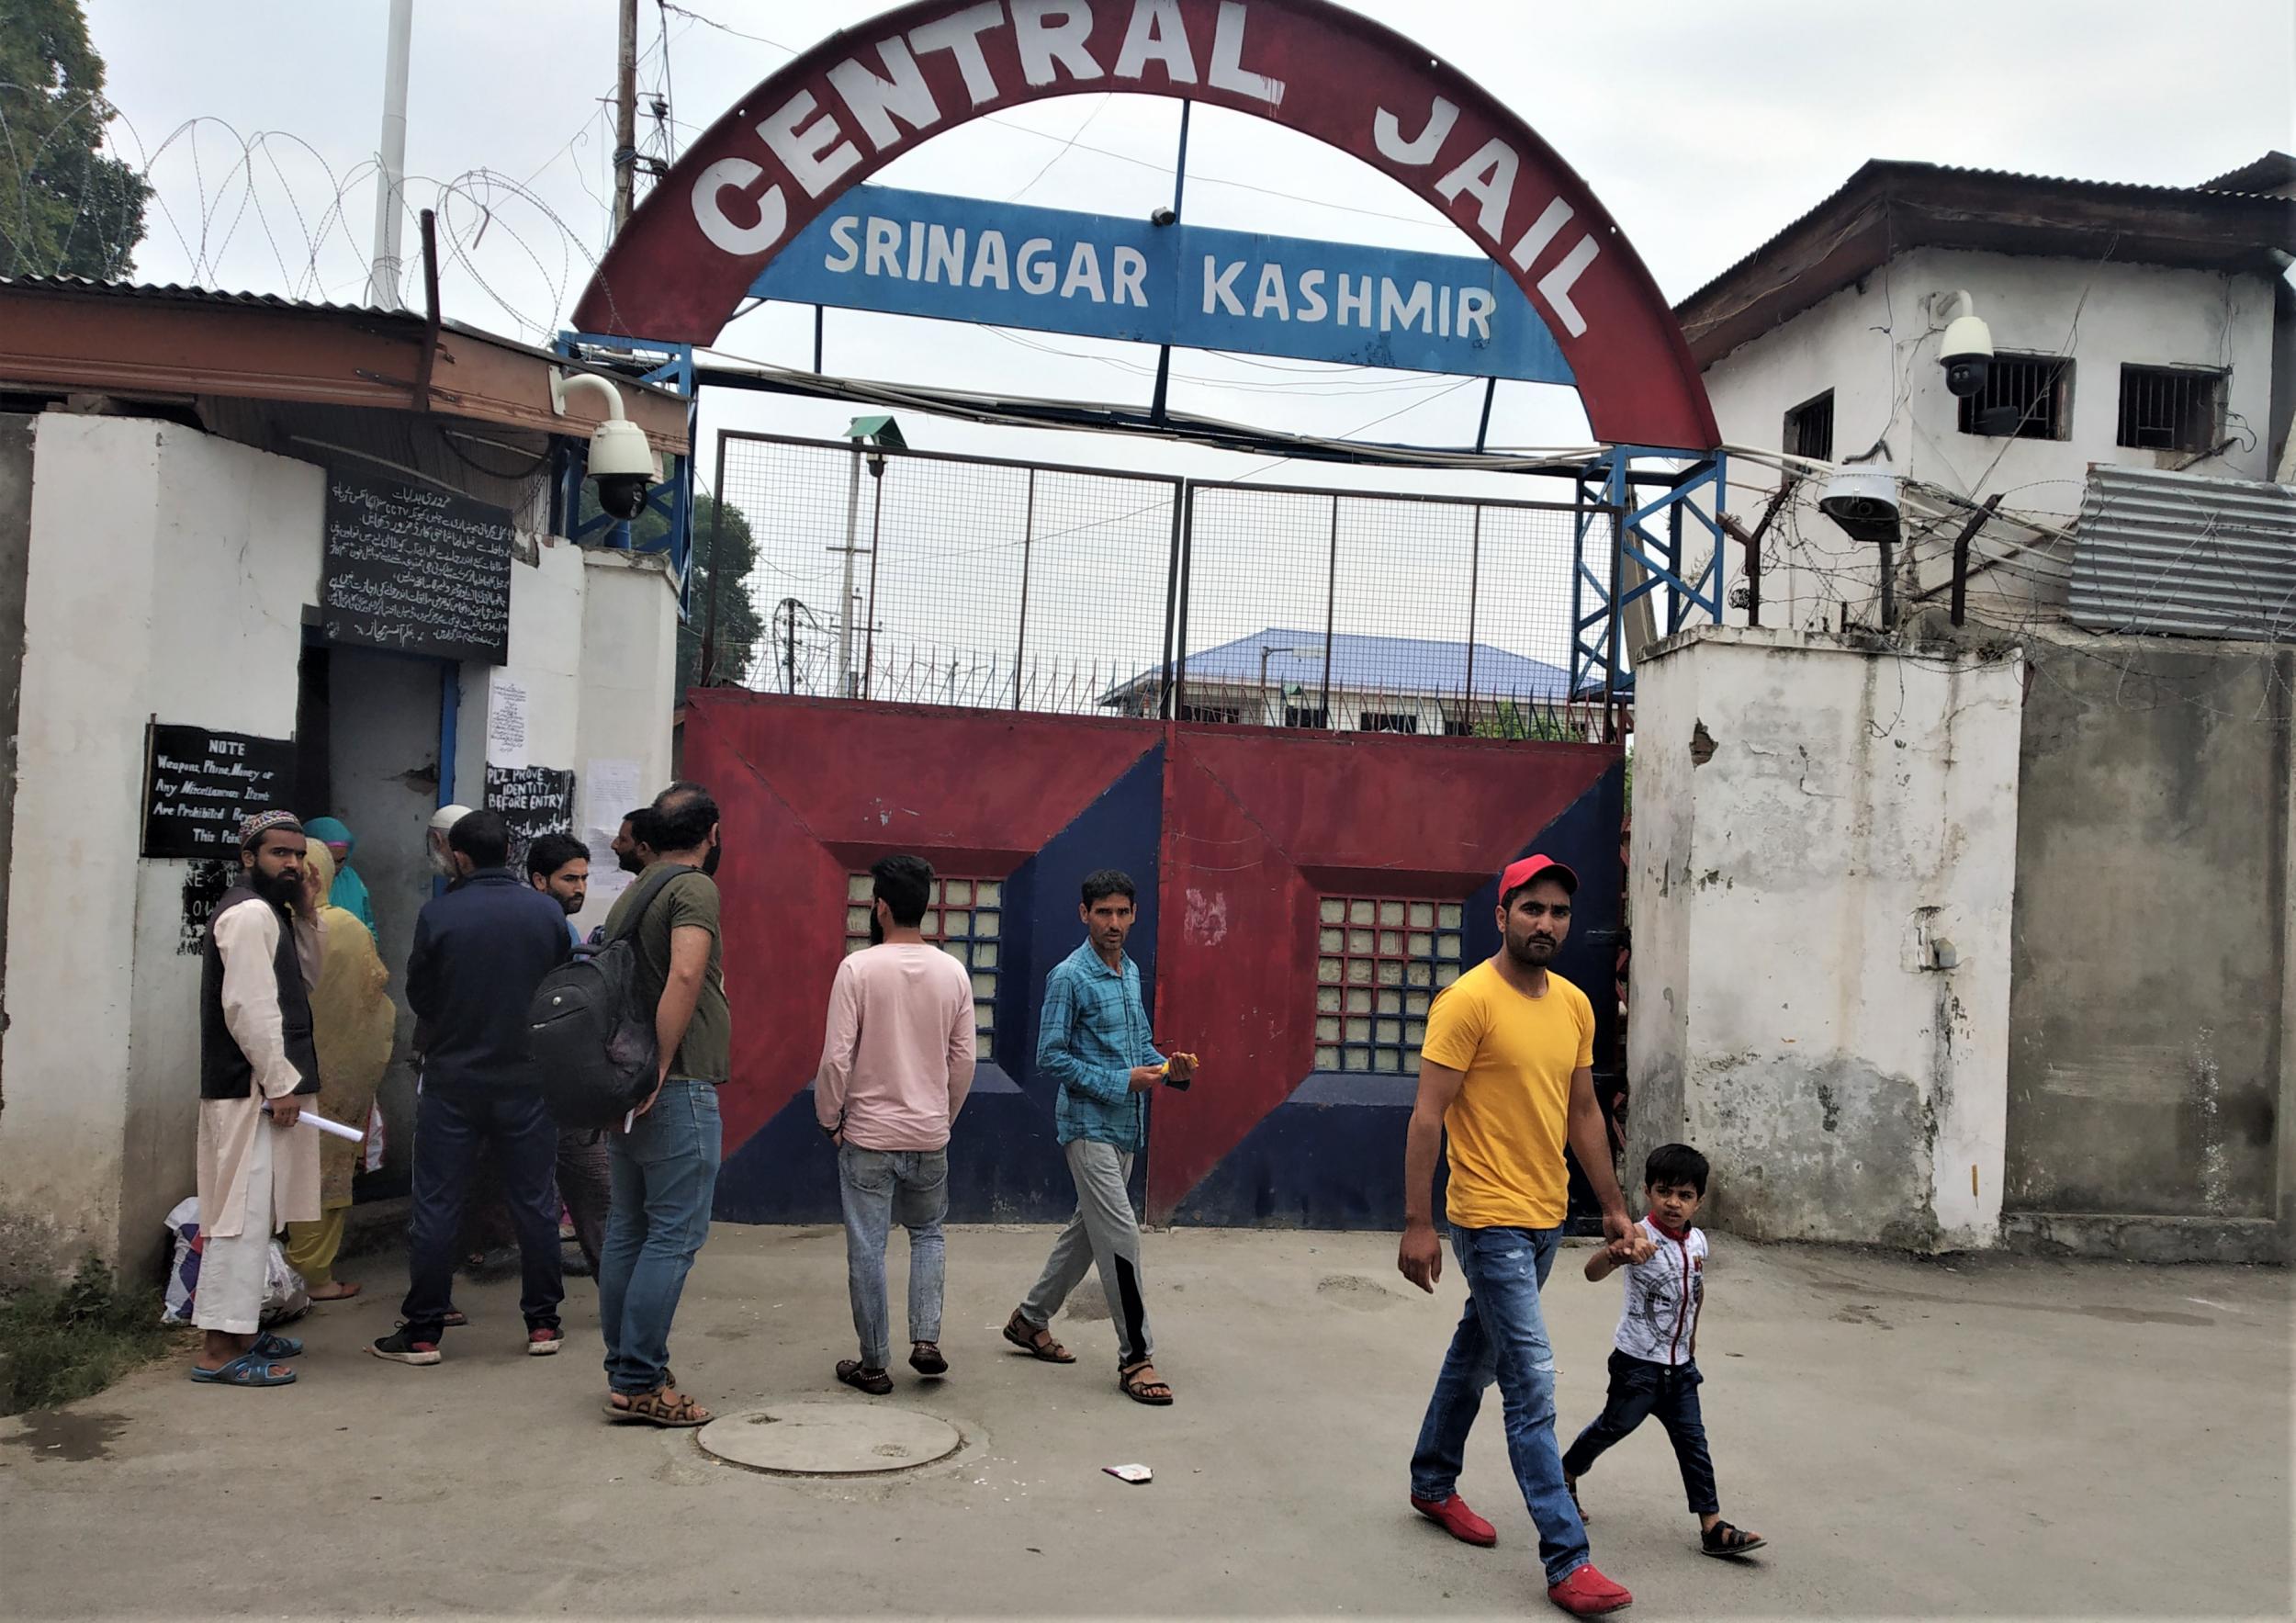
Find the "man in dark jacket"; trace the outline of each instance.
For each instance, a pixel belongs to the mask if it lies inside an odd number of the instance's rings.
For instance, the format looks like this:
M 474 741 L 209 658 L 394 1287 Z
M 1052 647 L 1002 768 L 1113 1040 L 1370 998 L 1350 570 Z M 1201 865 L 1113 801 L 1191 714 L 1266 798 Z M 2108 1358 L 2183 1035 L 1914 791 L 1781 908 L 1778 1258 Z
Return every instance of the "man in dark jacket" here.
M 411 1281 L 399 1332 L 371 1344 L 377 1357 L 410 1364 L 436 1364 L 447 1313 L 460 1223 L 478 1155 L 490 1145 L 519 1238 L 523 1265 L 522 1305 L 530 1355 L 555 1354 L 563 1343 L 557 1312 L 563 1297 L 554 1167 L 558 1135 L 532 1074 L 527 1031 L 528 1006 L 542 977 L 569 956 L 570 944 L 562 909 L 546 896 L 527 886 L 508 866 L 508 831 L 499 813 L 480 809 L 456 821 L 448 840 L 459 883 L 426 905 L 420 915 L 406 984 L 409 1004 L 427 1031 L 414 1144 Z

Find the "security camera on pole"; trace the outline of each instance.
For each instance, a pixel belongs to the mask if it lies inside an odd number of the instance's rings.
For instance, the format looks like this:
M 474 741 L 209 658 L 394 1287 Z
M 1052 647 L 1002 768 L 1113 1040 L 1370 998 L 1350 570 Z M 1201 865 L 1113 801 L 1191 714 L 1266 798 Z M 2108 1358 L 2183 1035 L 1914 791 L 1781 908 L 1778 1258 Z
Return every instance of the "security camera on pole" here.
M 845 542 L 840 549 L 844 559 L 839 614 L 838 675 L 840 697 L 858 697 L 860 691 L 859 672 L 853 663 L 854 595 L 854 561 L 858 549 L 858 512 L 861 474 L 865 459 L 872 478 L 881 479 L 884 468 L 884 448 L 906 449 L 906 440 L 895 419 L 889 415 L 870 415 L 853 419 L 846 432 L 852 444 L 853 456 L 850 478 Z M 873 447 L 864 457 L 863 444 Z

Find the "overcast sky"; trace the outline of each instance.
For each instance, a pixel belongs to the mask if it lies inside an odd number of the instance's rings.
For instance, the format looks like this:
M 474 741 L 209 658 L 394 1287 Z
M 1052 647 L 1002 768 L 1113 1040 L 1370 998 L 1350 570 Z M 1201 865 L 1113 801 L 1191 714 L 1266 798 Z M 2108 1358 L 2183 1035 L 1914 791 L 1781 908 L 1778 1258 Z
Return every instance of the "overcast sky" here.
M 1671 299 L 1679 299 L 1822 199 L 1869 157 L 1908 159 L 2104 180 L 2189 185 L 2296 142 L 2296 8 L 2287 0 L 2199 0 L 2191 6 L 2036 0 L 1843 6 L 1837 0 L 1550 6 L 1525 0 L 1360 0 L 1358 8 L 1412 34 L 1513 106 L 1600 195 Z M 127 155 L 148 152 L 157 196 L 137 277 L 363 301 L 383 72 L 386 1 L 86 0 Z M 615 6 L 608 0 L 415 0 L 408 146 L 411 208 L 443 200 L 450 316 L 538 340 L 569 310 L 607 233 Z M 1027 107 L 933 139 L 876 177 L 881 183 L 1136 216 L 1169 201 L 1177 104 L 1093 95 Z M 1460 253 L 1467 240 L 1395 183 L 1302 136 L 1214 109 L 1196 118 L 1186 211 L 1195 223 Z M 666 131 L 642 115 L 643 150 L 681 147 L 793 51 L 881 8 L 863 0 L 641 0 L 641 95 L 666 95 L 674 115 Z M 889 379 L 1144 403 L 1153 350 L 830 311 L 827 370 Z M 1187 354 L 1172 397 L 1176 408 L 1290 430 L 1452 445 L 1472 442 L 1482 390 L 1473 382 L 1355 369 L 1323 374 Z M 1016 432 L 908 422 L 911 444 L 1211 477 L 1396 486 L 1400 476 L 1334 473 L 1130 439 Z M 1494 444 L 1581 443 L 1585 421 L 1568 392 L 1511 383 L 1499 389 Z M 836 434 L 849 408 L 734 394 L 705 399 L 705 427 Z M 724 350 L 793 366 L 810 362 L 811 312 L 769 306 L 727 329 Z

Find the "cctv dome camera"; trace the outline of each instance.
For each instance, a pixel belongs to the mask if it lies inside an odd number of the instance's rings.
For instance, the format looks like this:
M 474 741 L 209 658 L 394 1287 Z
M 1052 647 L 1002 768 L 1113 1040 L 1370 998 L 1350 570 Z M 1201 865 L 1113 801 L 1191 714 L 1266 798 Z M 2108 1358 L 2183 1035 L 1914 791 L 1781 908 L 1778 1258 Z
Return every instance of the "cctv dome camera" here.
M 607 475 L 597 479 L 599 502 L 602 511 L 616 520 L 628 521 L 636 519 L 643 512 L 650 482 L 645 475 Z
M 579 389 L 601 394 L 608 413 L 590 435 L 587 475 L 598 484 L 600 506 L 606 514 L 622 521 L 635 519 L 643 509 L 647 490 L 659 479 L 659 468 L 643 430 L 625 416 L 620 393 L 612 381 L 592 373 L 552 375 L 550 389 L 554 412 L 565 414 L 568 397 Z
M 1975 315 L 1970 296 L 1964 292 L 1954 296 L 1961 313 L 1947 325 L 1940 347 L 1940 361 L 1945 369 L 1949 392 L 1957 398 L 1978 394 L 1986 386 L 1994 348 L 1986 323 Z
M 1843 467 L 1828 480 L 1818 502 L 1819 509 L 1852 540 L 1865 544 L 1896 539 L 1899 536 L 1900 514 L 1895 471 L 1885 467 Z
M 649 487 L 657 480 L 658 469 L 651 448 L 642 430 L 626 419 L 616 417 L 600 423 L 592 434 L 590 446 L 588 475 L 597 482 L 601 509 L 612 517 L 625 521 L 636 518 L 642 510 Z

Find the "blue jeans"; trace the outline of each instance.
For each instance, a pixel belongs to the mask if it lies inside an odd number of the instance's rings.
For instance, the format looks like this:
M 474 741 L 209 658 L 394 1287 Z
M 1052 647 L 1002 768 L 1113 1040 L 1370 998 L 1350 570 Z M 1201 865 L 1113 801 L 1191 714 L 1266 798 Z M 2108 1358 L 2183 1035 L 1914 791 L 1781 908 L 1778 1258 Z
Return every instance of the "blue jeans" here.
M 1470 1294 L 1433 1394 L 1412 1461 L 1412 1491 L 1415 1497 L 1439 1502 L 1451 1495 L 1463 1463 L 1465 1445 L 1486 1389 L 1495 1378 L 1501 1389 L 1510 1459 L 1527 1508 L 1539 1533 L 1541 1561 L 1548 1584 L 1559 1583 L 1591 1558 L 1585 1530 L 1566 1485 L 1555 1433 L 1555 1363 L 1538 1297 L 1559 1246 L 1561 1229 L 1453 1228 L 1451 1247 Z
M 1573 1479 L 1587 1475 L 1601 1454 L 1633 1432 L 1644 1420 L 1655 1414 L 1673 1447 L 1692 1514 L 1719 1514 L 1716 1482 L 1705 1433 L 1697 1389 L 1703 1379 L 1694 1361 L 1670 1367 L 1615 1350 L 1609 1359 L 1609 1386 L 1604 1410 L 1579 1436 L 1563 1457 L 1565 1469 Z
M 557 1327 L 564 1291 L 557 1228 L 558 1201 L 554 1177 L 558 1132 L 536 1091 L 522 1088 L 425 1085 L 417 1099 L 409 1289 L 401 1308 L 411 1339 L 438 1342 L 450 1304 L 462 1221 L 481 1152 L 491 1144 L 504 1200 L 518 1234 L 523 1267 L 522 1310 L 528 1328 Z
M 891 1353 L 886 1294 L 885 1255 L 891 1224 L 896 1221 L 908 1231 L 910 1255 L 907 1302 L 909 1340 L 936 1343 L 940 1340 L 945 1265 L 944 1222 L 948 1208 L 947 1152 L 881 1152 L 846 1144 L 838 1151 L 842 1209 L 846 1227 L 850 1294 L 861 1365 L 871 1370 L 885 1369 Z
M 629 1133 L 610 1133 L 612 1204 L 598 1273 L 600 1315 L 606 1353 L 604 1364 L 612 1391 L 631 1394 L 655 1392 L 664 1383 L 670 1330 L 688 1272 L 708 1233 L 715 1180 L 721 1156 L 721 1123 L 715 1089 L 710 1083 L 672 1077 L 664 1084 L 651 1110 L 636 1121 Z

